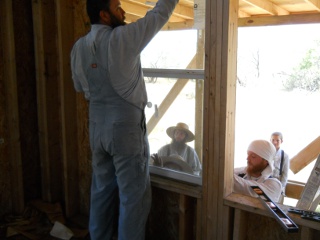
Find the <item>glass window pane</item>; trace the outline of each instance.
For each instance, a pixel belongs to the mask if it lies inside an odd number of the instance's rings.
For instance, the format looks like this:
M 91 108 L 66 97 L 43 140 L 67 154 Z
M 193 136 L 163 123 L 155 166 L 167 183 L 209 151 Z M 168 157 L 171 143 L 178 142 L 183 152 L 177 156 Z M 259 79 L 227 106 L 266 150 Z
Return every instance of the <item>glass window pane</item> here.
M 160 154 L 159 157 L 163 157 L 162 161 L 167 161 L 167 168 L 198 176 L 201 175 L 201 160 L 198 156 L 199 154 L 195 148 L 195 141 L 188 139 L 187 146 L 191 147 L 190 151 L 186 146 L 184 147 L 180 146 L 184 151 L 178 151 L 180 155 L 172 150 L 165 152 L 157 152 L 160 148 L 172 142 L 172 138 L 167 133 L 167 128 L 176 129 L 178 123 L 183 123 L 187 125 L 189 130 L 189 135 L 194 135 L 195 131 L 196 117 L 195 119 L 196 99 L 196 85 L 197 81 L 193 79 L 187 79 L 157 78 L 151 79 L 145 78 L 146 86 L 150 103 L 149 108 L 146 108 L 146 117 L 148 125 L 150 149 L 150 154 Z M 157 122 L 150 127 L 150 120 Z M 187 162 L 189 166 L 182 163 L 180 163 L 180 160 Z M 184 132 L 188 132 L 188 130 L 182 129 Z M 195 156 L 191 155 L 195 152 Z M 177 162 L 173 160 L 177 158 Z M 170 158 L 164 158 L 170 156 Z
M 185 69 L 190 68 L 188 66 L 197 53 L 197 41 L 198 31 L 194 29 L 189 30 L 162 31 L 157 34 L 144 50 L 141 55 L 142 67 L 145 68 L 154 68 L 177 69 Z M 196 66 L 191 68 L 197 68 Z
M 147 123 L 154 114 L 158 115 L 158 120 L 161 116 L 161 119 L 154 130 L 149 133 L 150 152 L 156 152 L 161 146 L 170 142 L 171 140 L 165 132 L 168 127 L 176 125 L 179 122 L 183 122 L 187 124 L 192 132 L 194 132 L 195 122 L 195 80 L 189 80 L 187 81 L 183 80 L 185 85 L 174 101 L 166 112 L 162 112 L 158 113 L 156 111 L 173 86 L 177 81 L 176 79 L 170 79 L 158 78 L 157 83 L 146 83 L 149 101 L 153 104 L 151 108 L 146 108 L 146 117 Z M 187 144 L 194 147 L 194 142 L 192 142 Z

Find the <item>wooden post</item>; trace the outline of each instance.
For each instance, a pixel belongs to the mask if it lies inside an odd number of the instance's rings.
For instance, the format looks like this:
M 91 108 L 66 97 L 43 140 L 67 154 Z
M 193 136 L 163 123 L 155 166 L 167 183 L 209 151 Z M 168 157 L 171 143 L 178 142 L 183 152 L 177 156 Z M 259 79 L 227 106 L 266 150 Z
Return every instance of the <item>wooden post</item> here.
M 202 225 L 202 198 L 197 198 L 196 220 L 196 240 L 200 240 L 203 239 L 202 236 L 202 231 L 201 233 Z
M 203 239 L 230 239 L 230 235 L 229 208 L 223 205 L 223 201 L 224 197 L 232 192 L 233 176 L 234 144 L 235 112 L 236 80 L 237 38 L 238 0 L 218 0 L 214 1 L 207 1 L 206 8 L 205 69 L 204 106 L 204 128 L 203 147 L 204 151 L 203 178 L 203 217 L 202 221 L 203 225 Z
M 313 234 L 314 230 L 310 228 L 303 226 L 301 228 L 301 232 L 300 239 L 306 240 L 310 240 L 313 239 Z
M 61 96 L 61 113 L 62 135 L 62 149 L 63 171 L 64 200 L 65 204 L 65 211 L 67 218 L 79 213 L 79 192 L 78 169 L 78 154 L 77 141 L 78 137 L 77 130 L 77 121 L 74 120 L 77 114 L 76 109 L 76 93 L 74 89 L 71 75 L 70 62 L 70 53 L 74 42 L 73 35 L 73 29 L 74 25 L 72 24 L 74 16 L 73 15 L 73 0 L 60 0 L 56 2 L 57 16 L 58 36 L 59 70 L 59 79 Z
M 194 207 L 192 203 L 192 198 L 188 196 L 181 194 L 180 193 L 179 208 L 179 239 L 189 240 L 187 239 L 193 240 L 194 238 L 193 233 L 194 235 L 194 227 L 193 229 L 194 223 L 193 219 L 194 213 Z
M 233 239 L 236 240 L 243 240 L 247 238 L 246 234 L 247 234 L 248 216 L 248 212 L 239 209 L 235 209 L 234 223 L 233 228 Z
M 9 152 L 7 161 L 9 161 L 12 172 L 10 173 L 12 202 L 6 204 L 12 205 L 12 209 L 14 213 L 21 213 L 24 209 L 24 196 L 23 187 L 22 164 L 21 155 L 20 136 L 18 102 L 17 83 L 16 73 L 14 32 L 13 19 L 12 12 L 13 14 L 12 4 L 11 0 L 0 1 L 0 19 L 2 29 L 1 34 L 1 40 L 3 43 L 4 84 L 6 96 L 6 114 L 5 118 L 7 123 L 9 133 L 7 138 L 3 141 L 8 144 Z
M 195 92 L 195 149 L 198 154 L 201 163 L 202 163 L 203 153 L 202 143 L 203 137 L 203 108 L 204 104 L 203 103 L 204 79 L 197 79 L 196 81 Z M 205 35 L 204 30 L 198 30 L 197 44 L 196 63 L 196 68 L 199 69 L 203 69 L 204 67 L 204 41 Z
M 61 142 L 60 103 L 59 97 L 60 93 L 59 82 L 57 81 L 58 77 L 57 34 L 56 8 L 53 0 L 32 1 L 32 3 L 35 49 L 37 88 L 38 110 L 39 138 L 39 144 L 41 165 L 42 181 L 42 197 L 44 201 L 53 202 L 61 200 L 63 195 L 62 178 Z

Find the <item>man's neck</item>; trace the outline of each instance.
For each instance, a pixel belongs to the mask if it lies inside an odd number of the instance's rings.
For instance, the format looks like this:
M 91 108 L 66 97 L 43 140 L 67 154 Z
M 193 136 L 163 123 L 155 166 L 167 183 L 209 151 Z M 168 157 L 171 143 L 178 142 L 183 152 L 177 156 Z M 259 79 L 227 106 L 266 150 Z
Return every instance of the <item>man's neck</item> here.
M 247 170 L 247 173 L 252 177 L 258 178 L 259 177 L 263 174 L 262 173 L 261 171 L 252 171 L 251 169 L 251 172 L 248 168 Z
M 256 172 L 258 173 L 249 173 L 250 176 L 257 178 L 261 176 L 261 172 Z

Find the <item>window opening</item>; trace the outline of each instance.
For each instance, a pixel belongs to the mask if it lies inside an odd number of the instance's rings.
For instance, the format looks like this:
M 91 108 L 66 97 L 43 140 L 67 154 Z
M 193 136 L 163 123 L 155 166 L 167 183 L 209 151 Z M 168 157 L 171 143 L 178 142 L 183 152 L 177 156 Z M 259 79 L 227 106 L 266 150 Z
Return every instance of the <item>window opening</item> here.
M 319 59 L 320 45 L 320 32 L 318 31 L 320 24 L 306 24 L 304 25 L 289 25 L 239 28 L 238 37 L 238 59 L 235 140 L 235 167 L 246 166 L 246 149 L 251 141 L 257 139 L 269 140 L 272 132 L 279 131 L 283 133 L 283 142 L 281 146 L 289 155 L 289 159 L 293 157 L 306 146 L 320 135 L 320 113 L 316 107 L 316 103 L 320 101 Z M 289 170 L 289 180 L 305 183 L 308 179 L 315 163 L 315 160 L 295 175 Z M 283 201 L 285 204 L 294 205 L 296 203 Z

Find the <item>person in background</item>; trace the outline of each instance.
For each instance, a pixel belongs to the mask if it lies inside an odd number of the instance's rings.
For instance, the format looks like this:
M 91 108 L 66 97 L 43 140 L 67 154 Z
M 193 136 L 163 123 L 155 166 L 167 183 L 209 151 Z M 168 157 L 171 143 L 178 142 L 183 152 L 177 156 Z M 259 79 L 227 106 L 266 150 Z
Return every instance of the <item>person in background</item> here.
M 289 157 L 281 148 L 281 144 L 283 143 L 283 134 L 280 132 L 275 132 L 271 134 L 271 136 L 270 140 L 275 147 L 276 148 L 276 152 L 274 160 L 274 164 L 273 177 L 278 178 L 282 185 L 282 192 L 281 197 L 279 202 L 283 203 L 284 198 L 285 194 L 285 190 L 287 183 L 288 179 L 289 167 L 290 166 Z
M 249 144 L 247 151 L 247 167 L 235 168 L 234 171 L 234 192 L 243 194 L 251 196 L 257 196 L 255 192 L 250 186 L 259 186 L 270 199 L 278 203 L 279 198 L 281 194 L 282 185 L 278 179 L 272 177 L 274 156 L 277 151 L 271 142 L 264 140 L 254 140 Z
M 194 135 L 189 129 L 188 125 L 181 122 L 174 126 L 169 127 L 166 131 L 167 135 L 172 139 L 171 143 L 166 145 L 162 147 L 158 150 L 158 155 L 159 157 L 163 156 L 167 156 L 178 155 L 191 167 L 195 175 L 200 175 L 201 171 L 201 165 L 198 156 L 196 152 L 193 148 L 186 144 L 186 143 L 194 140 Z
M 119 0 L 87 0 L 86 6 L 91 25 L 91 31 L 75 43 L 71 53 L 71 68 L 75 91 L 84 92 L 86 98 L 89 102 L 89 131 L 90 145 L 92 152 L 92 175 L 89 226 L 90 240 L 110 240 L 115 235 L 121 240 L 143 240 L 145 236 L 145 227 L 151 205 L 151 193 L 148 161 L 150 157 L 145 118 L 145 108 L 148 99 L 141 64 L 140 53 L 168 21 L 176 5 L 179 0 L 159 0 L 154 8 L 142 18 L 133 23 L 126 24 L 124 11 Z M 117 195 L 119 194 L 119 210 L 118 233 L 113 233 L 114 214 L 117 208 Z

